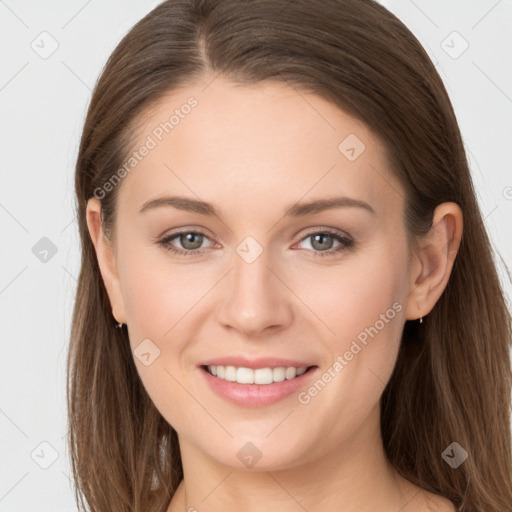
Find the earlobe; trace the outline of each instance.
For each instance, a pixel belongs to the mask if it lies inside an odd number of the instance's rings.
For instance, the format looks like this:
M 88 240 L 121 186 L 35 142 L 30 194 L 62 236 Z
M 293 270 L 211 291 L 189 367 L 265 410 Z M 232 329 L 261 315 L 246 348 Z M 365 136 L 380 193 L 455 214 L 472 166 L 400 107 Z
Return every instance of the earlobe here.
M 413 271 L 411 290 L 408 297 L 406 312 L 406 319 L 414 319 L 426 316 L 433 308 L 447 286 L 460 245 L 463 229 L 463 216 L 460 207 L 455 203 L 448 202 L 438 205 L 434 212 L 432 226 L 428 234 L 419 241 L 419 248 L 415 256 L 415 263 L 412 267 Z
M 89 234 L 95 249 L 96 255 L 102 278 L 110 300 L 113 315 L 116 321 L 122 323 L 126 323 L 124 305 L 117 268 L 114 248 L 111 243 L 106 237 L 103 230 L 101 222 L 101 203 L 97 198 L 93 197 L 88 200 L 86 212 L 86 218 Z

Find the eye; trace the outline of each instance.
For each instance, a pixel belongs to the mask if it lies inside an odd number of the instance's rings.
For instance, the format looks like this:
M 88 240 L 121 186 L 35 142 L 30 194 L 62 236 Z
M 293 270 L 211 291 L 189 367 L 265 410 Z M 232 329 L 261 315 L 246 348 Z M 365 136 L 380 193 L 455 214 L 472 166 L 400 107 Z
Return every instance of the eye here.
M 354 246 L 354 241 L 345 235 L 338 232 L 327 229 L 326 230 L 310 232 L 300 241 L 302 242 L 310 240 L 310 244 L 309 244 L 314 256 L 325 256 L 338 254 L 347 250 Z
M 175 233 L 162 239 L 157 242 L 167 250 L 173 253 L 181 255 L 194 255 L 201 254 L 205 251 L 198 250 L 204 248 L 203 242 L 210 239 L 205 234 L 198 231 L 180 231 L 182 232 Z M 176 247 L 176 243 L 180 244 L 182 248 Z M 173 243 L 174 239 L 177 241 Z
M 299 243 L 309 240 L 313 256 L 326 256 L 338 254 L 351 248 L 355 245 L 353 240 L 340 232 L 324 229 L 325 230 L 309 232 Z M 205 252 L 203 249 L 208 248 L 203 244 L 210 239 L 203 233 L 199 231 L 189 230 L 184 230 L 165 237 L 156 242 L 165 249 L 175 254 L 182 256 L 192 256 L 199 255 Z M 177 243 L 182 247 L 176 247 Z

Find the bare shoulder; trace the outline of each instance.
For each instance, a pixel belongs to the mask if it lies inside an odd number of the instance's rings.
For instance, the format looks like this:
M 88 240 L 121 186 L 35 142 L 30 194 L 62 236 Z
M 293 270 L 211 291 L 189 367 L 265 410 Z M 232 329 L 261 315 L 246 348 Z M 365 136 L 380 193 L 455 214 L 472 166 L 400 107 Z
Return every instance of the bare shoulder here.
M 424 498 L 427 508 L 425 508 L 425 512 L 456 512 L 457 510 L 453 502 L 450 500 L 442 496 L 433 493 L 425 492 L 425 498 Z
M 401 510 L 401 512 L 457 512 L 457 509 L 452 501 L 445 497 L 428 491 L 422 488 L 400 476 L 399 479 L 401 481 L 401 485 L 403 496 L 407 501 L 405 506 Z
M 427 491 L 418 487 L 417 486 L 417 491 L 404 508 L 402 512 L 457 512 L 457 509 L 452 501 L 442 496 Z

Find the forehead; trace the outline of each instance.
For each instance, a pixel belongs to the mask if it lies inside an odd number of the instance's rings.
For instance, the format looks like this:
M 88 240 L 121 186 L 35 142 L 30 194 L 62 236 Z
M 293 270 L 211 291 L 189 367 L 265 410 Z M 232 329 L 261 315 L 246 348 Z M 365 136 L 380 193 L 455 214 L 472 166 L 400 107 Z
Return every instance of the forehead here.
M 227 211 L 231 205 L 240 213 L 272 205 L 288 205 L 298 201 L 337 194 L 351 196 L 369 202 L 382 215 L 391 208 L 401 208 L 400 188 L 388 167 L 385 147 L 364 123 L 350 116 L 320 96 L 277 82 L 261 82 L 249 85 L 234 83 L 222 77 L 173 90 L 143 114 L 138 121 L 133 151 L 138 154 L 133 166 L 123 181 L 119 204 L 138 209 L 148 199 L 165 194 L 186 195 L 215 203 Z

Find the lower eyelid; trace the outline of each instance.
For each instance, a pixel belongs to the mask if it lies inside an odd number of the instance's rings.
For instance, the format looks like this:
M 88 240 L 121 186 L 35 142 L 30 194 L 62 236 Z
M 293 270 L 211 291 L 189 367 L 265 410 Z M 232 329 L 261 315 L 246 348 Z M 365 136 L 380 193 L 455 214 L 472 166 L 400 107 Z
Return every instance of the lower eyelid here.
M 302 242 L 315 235 L 322 234 L 327 235 L 340 243 L 336 248 L 329 249 L 324 251 L 313 251 L 319 253 L 323 252 L 327 253 L 336 251 L 340 246 L 345 246 L 343 247 L 348 248 L 354 244 L 353 240 L 347 236 L 337 233 L 333 233 L 329 231 L 315 231 L 309 233 L 303 237 L 298 241 L 296 245 Z
M 187 234 L 191 234 L 200 235 L 203 237 L 203 241 L 206 240 L 211 242 L 211 246 L 216 244 L 210 237 L 203 233 L 196 231 L 184 231 L 172 234 L 161 239 L 159 243 L 165 247 L 169 246 L 175 249 L 180 252 L 189 253 L 200 253 L 210 247 L 202 247 L 195 249 L 187 249 L 173 246 L 175 245 L 172 243 L 182 235 Z
M 174 246 L 171 242 L 183 234 L 195 234 L 203 236 L 204 240 L 209 240 L 211 243 L 210 247 L 219 245 L 207 235 L 204 233 L 197 231 L 189 230 L 191 231 L 183 231 L 169 235 L 157 241 L 157 243 L 167 250 L 183 255 L 189 255 L 202 254 L 208 247 L 203 247 L 195 249 L 187 249 Z M 325 234 L 333 238 L 339 242 L 339 245 L 333 248 L 322 251 L 311 249 L 305 249 L 308 251 L 312 252 L 316 255 L 322 256 L 339 253 L 349 249 L 354 245 L 354 241 L 347 237 L 327 231 L 318 231 L 310 232 L 301 238 L 295 245 L 299 244 L 314 235 L 319 234 Z

